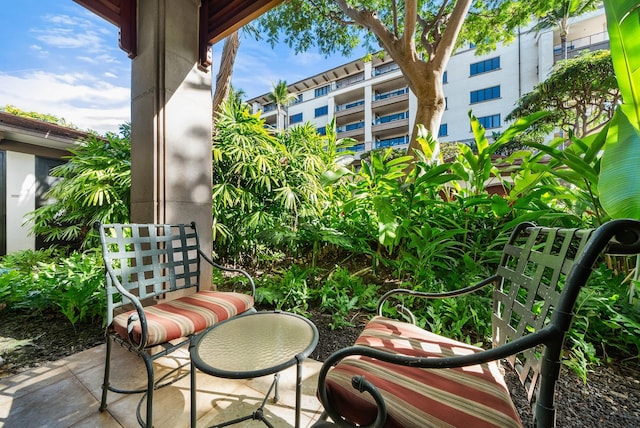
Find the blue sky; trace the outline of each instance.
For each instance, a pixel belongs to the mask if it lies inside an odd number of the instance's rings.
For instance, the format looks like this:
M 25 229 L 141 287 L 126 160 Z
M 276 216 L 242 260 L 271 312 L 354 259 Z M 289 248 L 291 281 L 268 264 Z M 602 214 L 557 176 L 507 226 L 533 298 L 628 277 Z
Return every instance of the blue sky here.
M 130 120 L 130 85 L 131 61 L 118 46 L 118 31 L 116 27 L 81 7 L 71 0 L 23 0 L 3 2 L 3 12 L 0 17 L 0 106 L 12 105 L 23 110 L 58 116 L 82 129 L 90 129 L 100 132 L 117 131 L 120 124 Z M 249 37 L 241 37 L 241 43 L 234 69 L 233 85 L 244 90 L 248 99 L 269 92 L 273 83 L 281 79 L 291 83 L 352 60 L 336 54 L 328 59 L 314 51 L 295 56 L 286 46 L 278 46 L 273 50 L 265 41 L 257 42 Z M 212 73 L 216 73 L 222 46 L 221 42 L 213 47 L 214 63 Z

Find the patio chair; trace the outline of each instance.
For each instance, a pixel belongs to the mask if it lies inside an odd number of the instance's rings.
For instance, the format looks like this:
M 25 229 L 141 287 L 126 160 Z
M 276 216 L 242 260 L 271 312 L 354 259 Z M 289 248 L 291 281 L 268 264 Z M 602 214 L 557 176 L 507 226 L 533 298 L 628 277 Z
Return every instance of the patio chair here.
M 419 427 L 444 426 L 467 427 L 501 427 L 522 426 L 512 401 L 499 364 L 503 360 L 515 368 L 531 402 L 537 428 L 555 426 L 554 390 L 560 372 L 564 338 L 572 323 L 574 305 L 581 289 L 585 286 L 594 266 L 604 253 L 626 255 L 640 253 L 640 220 L 614 220 L 594 230 L 537 227 L 530 223 L 519 224 L 509 237 L 495 274 L 475 285 L 444 293 L 427 293 L 404 289 L 395 289 L 384 294 L 379 301 L 377 315 L 368 322 L 354 346 L 339 350 L 326 359 L 319 374 L 318 395 L 325 409 L 316 426 Z M 415 317 L 406 306 L 417 303 L 419 299 L 449 298 L 476 291 L 493 285 L 492 330 L 492 349 L 486 350 L 423 330 L 415 325 Z M 402 320 L 391 319 L 382 315 L 393 309 Z
M 154 390 L 173 383 L 188 374 L 188 370 L 178 374 L 180 367 L 156 380 L 154 374 L 154 361 L 173 352 L 190 343 L 196 334 L 217 323 L 240 314 L 253 311 L 255 286 L 251 277 L 243 270 L 226 268 L 213 262 L 201 249 L 195 223 L 187 224 L 95 224 L 100 234 L 106 273 L 107 315 L 106 340 L 106 357 L 103 388 L 100 411 L 107 409 L 107 391 L 126 394 L 144 393 L 137 408 L 136 416 L 140 426 L 152 427 Z M 115 387 L 110 384 L 110 366 L 119 362 L 111 360 L 112 342 L 118 343 L 144 360 L 147 374 L 147 383 L 145 389 L 129 390 Z M 200 284 L 201 259 L 218 269 L 239 273 L 246 277 L 247 293 L 211 291 L 209 285 Z M 141 408 L 146 396 L 146 419 L 142 419 Z

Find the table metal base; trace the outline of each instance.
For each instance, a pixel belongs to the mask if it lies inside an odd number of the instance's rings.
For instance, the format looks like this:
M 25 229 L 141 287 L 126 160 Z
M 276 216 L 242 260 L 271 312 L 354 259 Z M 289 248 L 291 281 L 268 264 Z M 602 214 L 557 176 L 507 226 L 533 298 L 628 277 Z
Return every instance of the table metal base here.
M 268 421 L 264 415 L 264 407 L 269 396 L 275 387 L 274 402 L 275 404 L 279 399 L 278 389 L 278 385 L 279 373 L 274 374 L 274 379 L 261 404 L 252 414 L 225 422 L 211 426 L 210 428 L 219 428 L 228 426 L 232 425 L 248 420 L 260 420 L 266 425 L 271 428 L 275 427 Z

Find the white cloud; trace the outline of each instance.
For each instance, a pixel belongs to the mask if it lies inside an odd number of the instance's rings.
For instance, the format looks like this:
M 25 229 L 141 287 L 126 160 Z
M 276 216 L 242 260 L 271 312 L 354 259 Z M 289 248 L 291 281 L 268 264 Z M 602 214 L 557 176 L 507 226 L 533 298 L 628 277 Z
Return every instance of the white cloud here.
M 130 120 L 130 92 L 129 88 L 114 85 L 86 74 L 76 73 L 59 75 L 41 71 L 22 76 L 16 76 L 0 73 L 0 105 L 13 105 L 22 110 L 54 115 L 72 123 L 82 129 L 90 129 L 103 133 L 107 131 L 117 132 L 119 125 Z
M 324 56 L 318 53 L 306 52 L 295 54 L 291 52 L 288 57 L 288 61 L 294 64 L 305 66 L 315 65 L 321 63 L 325 60 Z
M 68 49 L 73 49 L 84 48 L 90 51 L 98 51 L 101 49 L 102 39 L 96 32 L 90 31 L 82 33 L 78 33 L 72 29 L 56 28 L 51 28 L 44 30 L 33 30 L 36 34 L 36 39 L 44 44 L 57 48 Z

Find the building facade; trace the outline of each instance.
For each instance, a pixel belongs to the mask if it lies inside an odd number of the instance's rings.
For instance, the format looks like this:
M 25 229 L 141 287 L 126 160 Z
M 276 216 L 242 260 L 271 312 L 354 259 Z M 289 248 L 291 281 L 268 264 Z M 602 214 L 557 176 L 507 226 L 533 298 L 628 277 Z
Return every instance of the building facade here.
M 396 63 L 387 56 L 369 61 L 356 60 L 289 85 L 289 92 L 297 95 L 297 100 L 282 111 L 287 126 L 308 122 L 314 124 L 320 133 L 324 133 L 328 124 L 334 119 L 338 138 L 351 137 L 359 142 L 353 148 L 358 155 L 373 149 L 388 147 L 406 147 L 409 143 L 417 103 Z M 529 28 L 519 31 L 512 43 L 499 45 L 497 50 L 478 56 L 472 44 L 458 49 L 451 58 L 443 76 L 444 91 L 447 105 L 438 134 L 439 142 L 472 142 L 473 138 L 468 115 L 470 110 L 485 128 L 489 137 L 495 132 L 502 132 L 510 125 L 504 119 L 515 107 L 519 98 L 548 76 L 555 62 L 562 58 L 560 32 L 552 30 L 538 33 Z M 582 50 L 608 49 L 609 45 L 604 8 L 575 18 L 571 24 L 567 45 L 567 56 L 572 57 Z M 269 93 L 247 100 L 253 112 L 261 111 L 267 125 L 275 127 L 277 122 L 277 108 L 269 99 Z
M 65 162 L 64 157 L 70 155 L 68 149 L 77 145 L 79 140 L 87 138 L 88 134 L 79 131 L 33 119 L 20 117 L 4 112 L 0 112 L 0 256 L 18 250 L 33 250 L 44 246 L 40 239 L 30 233 L 31 225 L 27 220 L 27 214 L 46 203 L 44 195 L 56 180 L 50 174 L 51 169 Z

